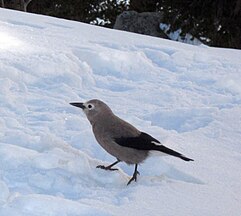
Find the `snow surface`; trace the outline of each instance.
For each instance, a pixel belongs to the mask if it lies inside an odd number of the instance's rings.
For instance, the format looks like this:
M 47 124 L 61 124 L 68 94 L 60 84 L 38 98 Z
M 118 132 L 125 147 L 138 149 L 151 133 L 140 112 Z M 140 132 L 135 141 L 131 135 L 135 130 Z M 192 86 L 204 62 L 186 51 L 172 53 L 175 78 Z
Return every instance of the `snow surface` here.
M 2 9 L 0 9 L 0 164 L 0 216 L 38 216 L 117 215 L 127 215 L 204 216 L 239 216 L 241 211 L 241 61 L 241 50 L 211 48 L 204 46 L 195 46 L 141 35 L 102 28 L 65 20 Z M 140 175 L 137 182 L 125 186 L 133 171 L 133 167 L 123 163 L 117 166 L 121 171 L 112 172 L 96 169 L 96 165 L 113 163 L 114 158 L 106 153 L 96 142 L 93 136 L 89 122 L 80 110 L 68 104 L 72 101 L 85 101 L 94 98 L 103 99 L 116 114 L 130 122 L 140 129 L 154 136 L 167 146 L 181 152 L 187 156 L 193 158 L 195 162 L 186 162 L 173 157 L 152 157 L 139 167 Z

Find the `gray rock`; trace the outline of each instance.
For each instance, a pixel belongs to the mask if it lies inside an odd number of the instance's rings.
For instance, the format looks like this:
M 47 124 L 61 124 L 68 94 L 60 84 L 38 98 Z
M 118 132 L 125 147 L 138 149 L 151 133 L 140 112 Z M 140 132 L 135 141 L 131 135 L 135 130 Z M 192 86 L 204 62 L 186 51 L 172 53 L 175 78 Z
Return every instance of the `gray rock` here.
M 122 30 L 137 33 L 142 34 L 159 37 L 164 38 L 168 38 L 166 34 L 159 28 L 160 24 L 163 20 L 163 14 L 159 12 L 148 12 L 138 13 L 134 11 L 125 11 L 117 17 L 116 21 L 114 25 L 114 29 Z

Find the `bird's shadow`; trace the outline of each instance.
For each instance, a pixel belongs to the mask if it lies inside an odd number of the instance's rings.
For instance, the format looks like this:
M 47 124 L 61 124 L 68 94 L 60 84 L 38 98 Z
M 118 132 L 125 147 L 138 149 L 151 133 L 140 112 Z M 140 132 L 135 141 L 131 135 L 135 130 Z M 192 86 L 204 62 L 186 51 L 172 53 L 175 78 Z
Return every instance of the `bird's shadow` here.
M 202 185 L 206 183 L 205 182 L 191 175 L 177 169 L 173 167 L 171 167 L 169 171 L 166 173 L 165 174 L 168 178 L 173 180 L 182 181 L 187 183 L 200 184 Z
M 206 183 L 202 180 L 192 175 L 178 169 L 169 164 L 165 163 L 163 163 L 161 168 L 154 168 L 148 172 L 144 172 L 143 175 L 143 181 L 147 182 L 145 181 L 148 179 L 150 180 L 150 184 L 152 182 L 158 183 L 156 182 L 172 182 L 176 181 L 194 184 L 203 185 Z

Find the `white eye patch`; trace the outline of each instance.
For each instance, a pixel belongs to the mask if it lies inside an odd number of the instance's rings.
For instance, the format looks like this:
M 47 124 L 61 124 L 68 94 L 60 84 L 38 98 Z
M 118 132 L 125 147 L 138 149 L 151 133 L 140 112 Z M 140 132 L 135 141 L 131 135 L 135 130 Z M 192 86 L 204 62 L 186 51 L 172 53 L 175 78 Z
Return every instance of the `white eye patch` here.
M 94 109 L 94 105 L 92 104 L 87 104 L 87 106 L 86 106 L 88 110 L 90 110 Z

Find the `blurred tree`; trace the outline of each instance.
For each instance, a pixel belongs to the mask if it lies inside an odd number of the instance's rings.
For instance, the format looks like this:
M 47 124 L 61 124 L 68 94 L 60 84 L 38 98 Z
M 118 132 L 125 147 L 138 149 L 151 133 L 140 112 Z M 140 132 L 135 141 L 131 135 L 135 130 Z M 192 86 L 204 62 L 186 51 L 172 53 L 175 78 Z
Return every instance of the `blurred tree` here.
M 176 0 L 160 0 L 157 5 L 159 11 L 163 11 L 165 15 L 165 23 L 170 24 L 170 31 L 174 31 L 181 28 L 183 36 L 188 32 L 206 44 L 213 46 L 228 47 L 237 48 L 241 48 L 241 0 L 188 0 L 184 1 Z
M 5 7 L 4 0 L 1 0 L 1 7 L 5 8 L 3 7 Z
M 77 0 L 51 0 L 53 1 L 46 0 L 43 0 L 39 1 L 32 1 L 29 5 L 29 11 L 35 13 L 39 13 L 68 19 L 81 21 L 86 17 L 88 16 L 88 12 L 90 9 L 89 5 L 89 1 Z
M 127 5 L 126 1 L 122 0 L 85 0 L 87 1 L 81 0 L 55 0 L 51 1 L 47 0 L 43 0 L 39 1 L 32 1 L 29 5 L 29 11 L 35 13 L 39 13 L 58 17 L 63 18 L 89 23 L 100 25 L 107 27 L 112 27 L 118 14 L 122 12 L 127 9 Z
M 130 0 L 129 8 L 138 12 L 142 12 L 149 11 L 149 12 L 160 11 L 164 12 L 164 22 L 170 26 L 169 32 L 181 29 L 183 38 L 188 33 L 189 33 L 204 43 L 213 46 L 241 48 L 241 0 L 171 0 Z
M 140 13 L 143 12 L 156 12 L 157 10 L 157 8 L 158 0 L 130 0 L 129 5 L 130 3 L 130 10 L 133 10 Z
M 21 10 L 27 12 L 27 10 L 28 4 L 33 0 L 4 0 L 6 1 L 2 0 L 1 0 L 2 4 L 1 2 L 2 7 L 4 7 L 17 10 Z
M 23 9 L 24 12 L 27 12 L 27 8 L 29 4 L 32 0 L 21 0 L 21 5 Z
M 92 3 L 92 9 L 90 12 L 91 15 L 92 13 L 92 21 L 90 21 L 94 24 L 101 25 L 106 27 L 113 28 L 116 18 L 119 14 L 128 9 L 128 6 L 126 1 L 124 0 L 97 0 Z

